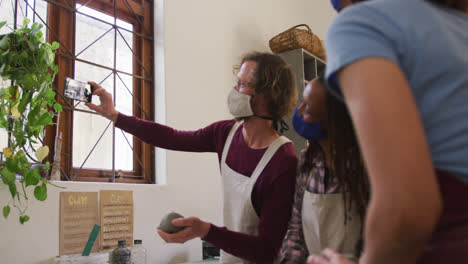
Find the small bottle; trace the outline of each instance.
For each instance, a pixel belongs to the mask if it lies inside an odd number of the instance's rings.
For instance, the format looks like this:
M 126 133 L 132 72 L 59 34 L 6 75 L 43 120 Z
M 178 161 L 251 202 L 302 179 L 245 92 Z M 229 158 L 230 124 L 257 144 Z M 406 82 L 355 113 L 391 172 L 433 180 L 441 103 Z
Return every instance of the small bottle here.
M 134 246 L 131 253 L 131 263 L 134 264 L 146 264 L 146 250 L 142 245 L 142 240 L 134 240 Z
M 126 240 L 119 240 L 118 243 L 118 248 L 114 249 L 111 254 L 111 256 L 110 263 L 115 264 L 131 264 L 131 250 L 128 248 L 126 248 Z

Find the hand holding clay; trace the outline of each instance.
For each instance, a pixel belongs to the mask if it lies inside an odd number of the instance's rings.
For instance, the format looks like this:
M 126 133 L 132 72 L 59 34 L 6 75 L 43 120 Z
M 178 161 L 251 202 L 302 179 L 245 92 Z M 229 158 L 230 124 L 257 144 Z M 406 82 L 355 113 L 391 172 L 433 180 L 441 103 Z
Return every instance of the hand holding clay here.
M 205 237 L 211 228 L 211 224 L 203 221 L 196 217 L 190 217 L 184 218 L 179 214 L 172 212 L 164 217 L 160 225 L 157 229 L 159 235 L 165 242 L 170 243 L 184 243 L 194 238 L 201 238 Z
M 171 234 L 176 233 L 184 229 L 185 227 L 174 226 L 172 223 L 172 220 L 180 218 L 183 218 L 183 216 L 179 214 L 174 212 L 170 212 L 162 218 L 161 223 L 160 221 L 159 229 L 164 232 L 167 233 Z

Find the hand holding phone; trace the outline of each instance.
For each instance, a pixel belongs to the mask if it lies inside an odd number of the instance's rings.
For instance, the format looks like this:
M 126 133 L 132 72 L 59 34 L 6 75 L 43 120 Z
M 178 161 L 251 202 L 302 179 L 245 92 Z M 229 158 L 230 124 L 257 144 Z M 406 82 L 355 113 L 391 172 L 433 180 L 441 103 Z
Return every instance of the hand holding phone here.
M 93 90 L 93 94 L 99 97 L 100 101 L 100 105 L 96 105 L 92 103 L 86 103 L 85 105 L 99 114 L 115 122 L 117 121 L 118 113 L 115 108 L 113 104 L 112 95 L 99 85 L 97 83 L 93 82 L 89 82 Z

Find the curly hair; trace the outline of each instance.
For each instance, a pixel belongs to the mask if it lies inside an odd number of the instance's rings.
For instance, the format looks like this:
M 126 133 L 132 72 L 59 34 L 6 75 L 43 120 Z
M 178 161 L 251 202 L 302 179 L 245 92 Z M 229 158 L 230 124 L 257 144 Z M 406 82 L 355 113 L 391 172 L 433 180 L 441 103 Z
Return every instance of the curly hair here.
M 254 88 L 255 94 L 266 96 L 268 111 L 274 121 L 280 121 L 285 116 L 290 115 L 295 107 L 297 99 L 297 92 L 295 76 L 289 65 L 278 55 L 266 52 L 252 52 L 243 56 L 239 65 L 234 66 L 234 70 L 238 71 L 243 63 L 248 61 L 252 61 L 258 63 L 253 73 L 251 84 Z

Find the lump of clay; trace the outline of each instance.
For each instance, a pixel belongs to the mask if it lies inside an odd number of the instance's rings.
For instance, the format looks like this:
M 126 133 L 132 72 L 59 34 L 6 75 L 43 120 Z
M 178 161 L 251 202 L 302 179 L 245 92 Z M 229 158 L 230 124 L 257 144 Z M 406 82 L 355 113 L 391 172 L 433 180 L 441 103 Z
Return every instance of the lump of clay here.
M 163 232 L 173 234 L 171 233 L 176 233 L 184 229 L 184 227 L 179 227 L 175 226 L 172 224 L 172 220 L 179 218 L 183 218 L 183 216 L 177 213 L 173 212 L 171 212 L 163 217 L 160 223 L 159 227 Z

